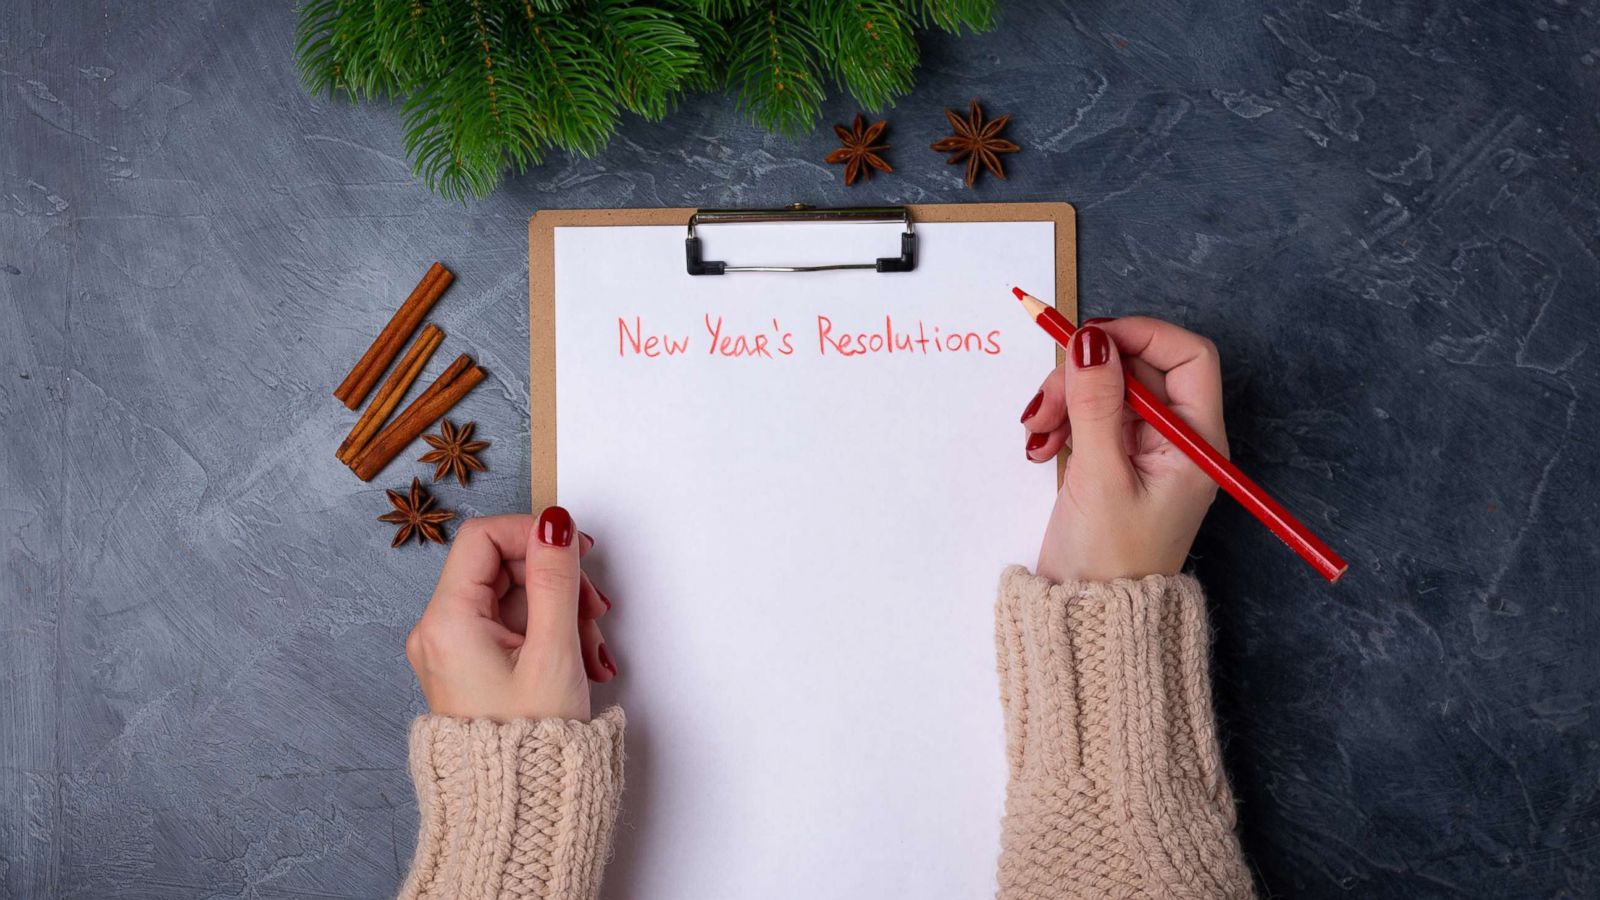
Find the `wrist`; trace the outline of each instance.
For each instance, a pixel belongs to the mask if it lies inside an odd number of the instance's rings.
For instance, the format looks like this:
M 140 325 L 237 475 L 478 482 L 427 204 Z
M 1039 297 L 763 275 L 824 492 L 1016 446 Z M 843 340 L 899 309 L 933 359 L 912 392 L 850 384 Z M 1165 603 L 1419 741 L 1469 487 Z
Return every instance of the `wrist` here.
M 1058 583 L 1081 582 L 1108 582 L 1118 579 L 1139 579 L 1154 575 L 1175 576 L 1181 572 L 1192 543 L 1192 535 L 1160 535 L 1156 529 L 1117 533 L 1107 528 L 1083 529 L 1084 533 L 1057 534 L 1053 528 L 1048 532 L 1040 553 L 1035 573 Z

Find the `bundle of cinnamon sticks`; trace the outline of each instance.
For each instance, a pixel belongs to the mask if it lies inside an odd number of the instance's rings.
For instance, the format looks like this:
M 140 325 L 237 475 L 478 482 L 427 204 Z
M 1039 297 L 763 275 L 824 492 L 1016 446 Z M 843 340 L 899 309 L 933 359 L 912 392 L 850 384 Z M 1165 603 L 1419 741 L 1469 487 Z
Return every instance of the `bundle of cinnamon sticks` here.
M 333 394 L 351 410 L 358 409 L 409 340 L 411 344 L 335 454 L 365 482 L 372 479 L 486 377 L 486 372 L 463 353 L 392 421 L 388 418 L 444 339 L 444 331 L 429 322 L 413 342 L 412 336 L 455 276 L 439 262 L 433 264 L 416 287 Z

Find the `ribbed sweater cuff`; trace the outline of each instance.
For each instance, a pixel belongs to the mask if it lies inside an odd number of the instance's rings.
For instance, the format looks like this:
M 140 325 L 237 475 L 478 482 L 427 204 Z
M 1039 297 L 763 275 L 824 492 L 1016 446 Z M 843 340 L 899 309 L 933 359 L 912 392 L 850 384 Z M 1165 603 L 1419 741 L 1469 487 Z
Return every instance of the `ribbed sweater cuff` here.
M 1016 567 L 1003 574 L 997 609 L 997 641 L 1011 775 L 1002 834 L 1001 898 L 1111 896 L 1177 898 L 1249 898 L 1253 888 L 1235 837 L 1233 800 L 1222 772 L 1211 703 L 1208 658 L 1209 635 L 1200 588 L 1193 578 L 1181 575 L 1056 584 Z
M 429 715 L 416 718 L 410 733 L 410 763 L 420 814 L 419 838 L 412 868 L 400 895 L 404 898 L 457 898 L 530 897 L 566 900 L 590 900 L 597 896 L 622 788 L 624 715 L 614 706 L 589 722 L 548 719 L 501 723 Z
M 997 638 L 1002 689 L 1008 718 L 1008 747 L 1014 772 L 1034 765 L 1055 776 L 1086 769 L 1108 772 L 1114 751 L 1134 745 L 1148 748 L 1148 764 L 1214 787 L 1224 785 L 1216 752 L 1208 666 L 1209 631 L 1205 618 L 1203 591 L 1193 576 L 1183 575 L 1058 584 L 1013 566 L 1003 573 L 997 613 Z

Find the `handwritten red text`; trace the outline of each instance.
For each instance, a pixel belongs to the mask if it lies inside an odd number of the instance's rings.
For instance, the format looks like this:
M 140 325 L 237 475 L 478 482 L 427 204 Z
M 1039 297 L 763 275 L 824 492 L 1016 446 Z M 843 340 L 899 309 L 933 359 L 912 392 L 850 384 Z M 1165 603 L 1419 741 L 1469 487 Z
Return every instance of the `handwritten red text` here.
M 943 331 L 937 324 L 930 329 L 921 320 L 917 320 L 914 331 L 909 327 L 897 328 L 892 316 L 885 315 L 882 329 L 854 332 L 837 329 L 829 316 L 819 314 L 816 318 L 819 354 L 825 356 L 832 354 L 849 357 L 870 354 L 903 352 L 927 355 L 939 353 L 981 353 L 993 356 L 1003 352 L 999 342 L 1000 330 L 991 330 L 984 334 L 974 331 Z
M 724 326 L 723 316 L 714 317 L 709 313 L 704 316 L 704 324 L 709 337 L 708 354 L 728 357 L 760 357 L 772 359 L 775 353 L 782 356 L 792 355 L 794 351 L 792 332 L 783 330 L 776 319 L 771 320 L 772 334 L 760 332 L 749 335 L 728 333 Z
M 795 356 L 807 345 L 796 341 L 794 331 L 785 328 L 776 317 L 761 325 L 729 319 L 721 314 L 705 313 L 702 318 L 703 330 L 698 337 L 688 332 L 673 333 L 666 329 L 645 326 L 642 316 L 617 318 L 617 352 L 619 357 L 673 358 L 699 352 L 704 338 L 704 355 L 722 358 L 779 359 Z M 962 355 L 998 356 L 1003 352 L 1000 329 L 972 330 L 927 323 L 921 319 L 898 320 L 892 315 L 884 315 L 880 324 L 862 329 L 860 320 L 842 325 L 826 314 L 815 315 L 816 353 L 820 356 L 854 357 L 901 354 L 921 356 Z
M 645 335 L 641 317 L 635 316 L 631 330 L 626 320 L 618 317 L 618 356 L 626 356 L 630 353 L 653 358 L 664 355 L 671 356 L 686 353 L 689 348 L 689 338 L 686 334 L 680 341 L 669 335 Z

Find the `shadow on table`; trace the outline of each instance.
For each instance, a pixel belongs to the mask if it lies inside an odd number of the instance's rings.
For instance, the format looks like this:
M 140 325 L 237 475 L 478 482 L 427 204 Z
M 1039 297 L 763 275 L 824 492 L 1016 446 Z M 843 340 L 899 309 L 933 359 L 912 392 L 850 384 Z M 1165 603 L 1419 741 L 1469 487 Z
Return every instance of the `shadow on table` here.
M 613 856 L 605 868 L 602 895 L 607 900 L 651 900 L 651 892 L 647 889 L 649 874 L 644 871 L 640 857 L 642 846 L 649 829 L 667 826 L 652 818 L 653 780 L 652 735 L 644 721 L 630 721 L 627 725 L 624 799 L 613 836 Z M 630 694 L 626 687 L 621 687 L 608 699 L 628 710 Z

